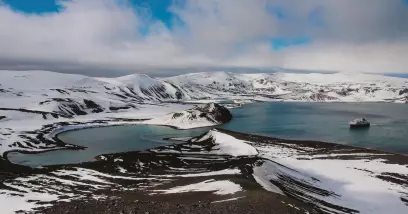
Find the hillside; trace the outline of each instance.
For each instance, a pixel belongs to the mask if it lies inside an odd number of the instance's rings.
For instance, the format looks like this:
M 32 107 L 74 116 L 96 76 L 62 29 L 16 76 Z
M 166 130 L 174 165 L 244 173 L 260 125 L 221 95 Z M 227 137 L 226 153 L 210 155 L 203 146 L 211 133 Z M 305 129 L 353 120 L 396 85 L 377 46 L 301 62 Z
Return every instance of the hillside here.
M 53 113 L 68 117 L 93 113 L 108 112 L 116 112 L 132 108 L 136 109 L 139 104 L 210 99 L 247 99 L 297 101 L 322 101 L 369 102 L 373 101 L 382 102 L 408 102 L 408 80 L 400 78 L 388 77 L 378 75 L 337 73 L 333 74 L 302 74 L 284 73 L 262 74 L 239 74 L 224 72 L 213 72 L 195 73 L 166 78 L 157 79 L 141 74 L 136 74 L 115 78 L 97 78 L 78 75 L 56 73 L 44 71 L 29 71 L 25 72 L 7 71 L 0 71 L 0 108 L 17 109 L 22 108 L 30 110 Z

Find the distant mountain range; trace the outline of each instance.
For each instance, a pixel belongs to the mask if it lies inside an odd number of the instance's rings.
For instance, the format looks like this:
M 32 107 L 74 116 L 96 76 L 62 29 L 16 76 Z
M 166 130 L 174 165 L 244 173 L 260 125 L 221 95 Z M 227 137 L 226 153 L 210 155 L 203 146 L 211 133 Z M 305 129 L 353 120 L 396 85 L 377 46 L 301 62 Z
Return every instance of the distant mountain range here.
M 345 73 L 323 74 L 318 73 L 304 74 L 293 73 L 247 74 L 224 72 L 208 72 L 194 73 L 165 78 L 153 78 L 143 74 L 135 74 L 114 78 L 99 78 L 80 75 L 64 74 L 45 71 L 0 71 L 0 109 L 25 109 L 31 111 L 37 111 L 46 114 L 52 113 L 56 116 L 69 117 L 76 115 L 82 115 L 101 112 L 115 112 L 131 108 L 138 108 L 139 104 L 200 100 L 220 100 L 224 99 L 233 100 L 299 101 L 340 102 L 385 102 L 408 103 L 408 79 L 378 75 Z

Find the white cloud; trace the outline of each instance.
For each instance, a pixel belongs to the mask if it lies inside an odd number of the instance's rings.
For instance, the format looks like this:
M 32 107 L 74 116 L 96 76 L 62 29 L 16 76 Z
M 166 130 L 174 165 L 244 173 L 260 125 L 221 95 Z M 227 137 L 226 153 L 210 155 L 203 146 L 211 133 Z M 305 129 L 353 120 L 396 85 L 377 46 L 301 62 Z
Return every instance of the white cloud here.
M 187 40 L 189 47 L 196 48 L 195 50 L 211 54 L 231 54 L 236 44 L 251 42 L 274 36 L 276 25 L 277 24 L 272 14 L 267 11 L 267 0 L 254 0 L 250 1 L 246 0 L 187 0 L 182 7 L 173 6 L 172 10 L 188 28 L 188 36 Z
M 297 47 L 289 48 L 284 51 L 285 57 L 284 67 L 295 69 L 317 70 L 334 71 L 361 72 L 370 73 L 408 73 L 408 64 L 407 60 L 408 52 L 408 43 L 390 43 L 380 42 L 354 45 L 349 43 L 328 43 L 323 42 L 303 47 Z
M 408 38 L 408 23 L 408 7 L 404 6 L 400 0 L 362 0 L 358 1 L 348 0 L 307 0 L 183 0 L 181 5 L 178 1 L 169 9 L 182 23 L 169 30 L 164 23 L 151 19 L 144 8 L 135 8 L 117 0 L 74 0 L 60 2 L 64 9 L 58 13 L 36 14 L 29 15 L 14 11 L 5 5 L 0 5 L 0 67 L 53 69 L 57 67 L 76 69 L 107 69 L 127 71 L 195 67 L 251 67 L 258 68 L 279 67 L 299 69 L 383 73 L 387 72 L 400 73 L 408 73 Z M 306 35 L 313 37 L 313 43 L 302 46 L 293 46 L 278 52 L 272 50 L 269 41 L 271 37 L 300 36 Z M 271 7 L 280 9 L 286 18 L 280 21 L 270 12 Z M 147 34 L 140 34 L 139 28 L 149 28 Z M 325 27 L 317 27 L 312 22 L 318 22 Z

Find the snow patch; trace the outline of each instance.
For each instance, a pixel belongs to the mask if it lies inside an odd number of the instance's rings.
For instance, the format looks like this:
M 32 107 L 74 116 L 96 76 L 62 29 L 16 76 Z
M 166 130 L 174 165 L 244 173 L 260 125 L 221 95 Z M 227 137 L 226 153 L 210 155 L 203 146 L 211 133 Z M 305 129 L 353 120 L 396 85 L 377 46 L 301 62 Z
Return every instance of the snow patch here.
M 255 147 L 252 146 L 245 142 L 234 137 L 220 132 L 214 129 L 213 129 L 199 139 L 194 142 L 200 142 L 211 139 L 214 145 L 209 153 L 213 154 L 222 155 L 229 155 L 237 157 L 238 156 L 256 156 L 258 153 Z
M 154 190 L 155 192 L 159 192 L 163 194 L 181 193 L 190 192 L 214 192 L 214 194 L 220 195 L 224 195 L 233 194 L 237 192 L 242 191 L 242 187 L 239 185 L 228 180 L 223 180 L 217 181 L 213 179 L 212 179 L 201 182 L 184 186 L 180 186 L 176 187 L 166 190 Z
M 225 169 L 223 170 L 215 171 L 199 173 L 189 174 L 171 175 L 154 175 L 152 176 L 163 177 L 203 177 L 221 175 L 230 175 L 241 174 L 241 171 L 238 169 Z M 180 171 L 184 171 L 179 169 L 178 169 Z
M 245 198 L 245 196 L 240 196 L 242 197 L 235 197 L 227 199 L 215 201 L 210 202 L 212 203 L 218 203 L 231 201 L 238 200 L 242 198 Z

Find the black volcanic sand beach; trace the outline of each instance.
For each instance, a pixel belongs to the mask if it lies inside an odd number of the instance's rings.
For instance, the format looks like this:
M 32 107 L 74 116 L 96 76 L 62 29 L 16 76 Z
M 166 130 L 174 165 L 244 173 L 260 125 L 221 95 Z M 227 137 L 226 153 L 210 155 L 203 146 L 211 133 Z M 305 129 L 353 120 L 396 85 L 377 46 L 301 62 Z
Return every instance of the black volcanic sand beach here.
M 311 206 L 287 197 L 259 190 L 247 191 L 244 197 L 237 200 L 215 203 L 211 203 L 213 196 L 211 193 L 187 193 L 179 195 L 165 195 L 161 197 L 150 197 L 136 192 L 126 193 L 118 195 L 119 199 L 111 199 L 103 201 L 92 200 L 90 201 L 76 201 L 65 204 L 61 203 L 51 208 L 41 211 L 45 213 L 82 213 L 86 214 L 97 213 L 121 213 L 126 214 L 147 213 L 151 214 L 176 213 L 193 213 L 202 214 L 211 213 L 218 214 L 230 213 L 244 214 L 251 213 L 255 214 L 259 213 L 266 214 L 280 214 L 284 213 L 293 214 L 303 214 L 307 212 L 311 213 L 322 213 Z M 296 208 L 287 204 L 295 205 Z
M 299 201 L 295 199 L 266 191 L 252 178 L 252 170 L 250 166 L 259 160 L 256 158 L 232 158 L 226 157 L 222 160 L 196 161 L 192 160 L 184 163 L 177 158 L 181 155 L 169 154 L 161 154 L 141 152 L 129 152 L 120 154 L 102 155 L 107 159 L 94 162 L 80 164 L 79 167 L 94 169 L 106 173 L 115 174 L 117 165 L 119 165 L 129 171 L 141 173 L 139 175 L 148 177 L 152 174 L 158 174 L 163 175 L 170 174 L 175 175 L 166 171 L 169 167 L 189 169 L 188 171 L 184 171 L 179 175 L 201 171 L 209 172 L 238 167 L 242 174 L 236 175 L 224 175 L 197 177 L 178 178 L 168 183 L 165 183 L 157 187 L 149 188 L 149 191 L 141 190 L 102 190 L 97 192 L 108 197 L 103 200 L 96 200 L 92 199 L 68 202 L 60 202 L 49 208 L 40 211 L 43 213 L 121 213 L 125 214 L 138 213 L 235 213 L 278 213 L 323 213 L 313 205 Z M 192 192 L 168 194 L 160 194 L 150 195 L 151 191 L 158 189 L 165 189 L 177 186 L 181 186 L 201 182 L 209 179 L 220 180 L 229 180 L 241 186 L 245 191 L 230 195 L 215 195 L 211 192 Z M 111 180 L 127 188 L 132 188 L 146 182 L 144 180 L 139 182 L 120 180 Z M 134 167 L 136 162 L 141 162 L 146 164 L 147 166 L 143 168 Z M 121 158 L 124 161 L 119 163 L 113 160 Z M 236 200 L 228 201 L 224 201 L 233 198 L 239 198 Z M 190 157 L 201 157 L 196 155 L 186 155 Z M 60 165 L 55 167 L 52 171 L 61 167 Z M 158 149 L 165 150 L 166 146 Z M 204 158 L 207 155 L 200 155 Z M 174 146 L 172 149 L 178 150 Z M 63 167 L 72 167 L 77 165 Z M 221 201 L 216 203 L 213 201 Z
M 119 213 L 127 214 L 140 213 L 253 213 L 306 213 L 322 213 L 312 205 L 294 199 L 266 191 L 255 182 L 246 171 L 251 169 L 245 167 L 248 163 L 253 163 L 256 159 L 240 159 L 221 161 L 213 163 L 196 163 L 190 162 L 192 170 L 204 169 L 211 171 L 234 167 L 241 167 L 245 175 L 231 175 L 211 176 L 199 178 L 184 178 L 163 184 L 158 189 L 195 183 L 210 179 L 227 179 L 241 185 L 246 190 L 237 194 L 223 196 L 215 195 L 210 192 L 190 192 L 178 194 L 165 194 L 149 195 L 145 190 L 123 190 L 114 188 L 109 190 L 94 190 L 86 186 L 81 186 L 71 189 L 69 193 L 80 193 L 85 195 L 85 199 L 54 203 L 52 207 L 37 210 L 35 213 Z M 12 164 L 0 158 L 1 168 L 0 181 L 5 181 L 22 176 L 43 174 L 49 175 L 56 170 L 78 167 L 96 170 L 114 175 L 118 164 L 111 160 L 119 157 L 124 160 L 120 165 L 131 169 L 136 161 L 141 161 L 147 163 L 167 162 L 163 166 L 151 165 L 143 169 L 139 169 L 140 175 L 157 174 L 166 174 L 165 170 L 170 166 L 177 167 L 186 167 L 177 160 L 175 155 L 158 155 L 149 153 L 130 152 L 119 154 L 105 155 L 108 159 L 107 161 L 101 160 L 86 163 L 71 165 L 52 166 L 38 169 Z M 131 181 L 119 179 L 109 179 L 121 186 L 131 188 L 145 183 L 145 181 Z M 106 195 L 105 199 L 96 200 L 91 197 L 95 194 Z M 32 181 L 31 184 L 38 185 L 45 185 L 40 181 Z M 1 185 L 0 189 L 8 189 L 8 187 Z M 232 198 L 238 198 L 238 200 L 224 201 Z M 81 191 L 93 191 L 85 194 Z M 218 203 L 211 203 L 217 200 L 222 201 Z M 45 191 L 38 189 L 33 192 Z M 78 178 L 72 181 L 79 181 Z M 62 194 L 61 199 L 65 198 Z
M 320 205 L 345 213 L 359 213 L 351 208 L 340 207 L 314 198 L 308 198 L 300 193 L 295 187 L 312 191 L 320 195 L 327 195 L 336 194 L 322 189 L 317 188 L 299 180 L 282 176 L 279 181 L 270 181 L 282 190 L 286 196 L 264 190 L 255 180 L 253 176 L 253 167 L 261 165 L 265 160 L 258 157 L 234 157 L 223 155 L 204 154 L 212 149 L 214 143 L 209 139 L 198 143 L 193 139 L 188 142 L 160 147 L 141 152 L 130 152 L 102 155 L 98 157 L 96 161 L 77 164 L 48 166 L 34 169 L 9 163 L 5 159 L 0 159 L 0 189 L 13 189 L 2 183 L 7 182 L 16 185 L 31 186 L 33 192 L 50 192 L 61 191 L 59 199 L 70 198 L 64 194 L 82 195 L 82 198 L 68 202 L 50 202 L 53 207 L 38 208 L 37 212 L 44 213 L 169 213 L 296 213 L 325 213 L 326 209 L 322 209 Z M 408 165 L 408 157 L 404 155 L 388 153 L 374 150 L 328 143 L 311 141 L 299 141 L 278 139 L 217 129 L 220 132 L 233 136 L 238 139 L 266 145 L 278 145 L 299 150 L 309 155 L 334 154 L 347 151 L 350 155 L 332 157 L 336 159 L 361 159 L 361 153 L 374 154 L 382 154 L 381 158 L 387 163 Z M 230 195 L 217 195 L 210 192 L 195 192 L 160 194 L 162 190 L 208 181 L 228 180 L 240 185 L 244 191 L 240 191 Z M 95 171 L 109 175 L 102 178 L 107 181 L 104 188 L 96 188 L 97 182 L 84 180 L 79 176 L 60 175 L 56 176 L 55 172 L 77 172 L 78 168 Z M 397 184 L 408 185 L 408 177 L 399 174 L 391 175 L 384 174 L 376 177 Z M 227 169 L 239 169 L 240 174 L 224 174 L 194 177 L 185 175 L 193 173 L 207 173 Z M 12 179 L 25 176 L 42 176 L 50 180 L 33 179 L 24 182 Z M 79 183 L 77 185 L 69 185 L 65 182 L 60 182 L 60 178 Z M 122 177 L 136 177 L 141 179 L 127 179 Z M 401 201 L 408 201 L 406 197 L 401 197 Z M 118 172 L 119 167 L 124 172 Z M 159 180 L 168 178 L 172 180 Z M 370 155 L 363 158 L 369 159 Z M 229 201 L 221 200 L 238 199 Z

